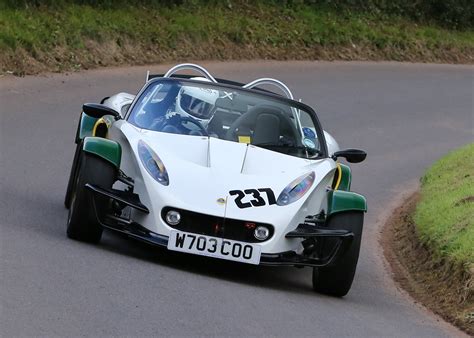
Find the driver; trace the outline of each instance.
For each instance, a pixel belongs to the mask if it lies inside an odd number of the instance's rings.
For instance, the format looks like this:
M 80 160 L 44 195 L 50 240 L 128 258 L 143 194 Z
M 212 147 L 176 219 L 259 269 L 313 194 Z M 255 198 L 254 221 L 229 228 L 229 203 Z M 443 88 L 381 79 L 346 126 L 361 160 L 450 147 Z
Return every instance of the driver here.
M 213 113 L 216 100 L 219 98 L 219 91 L 213 89 L 193 86 L 183 86 L 179 92 L 176 99 L 176 111 L 180 116 L 190 118 L 197 121 L 204 127 L 206 127 Z M 200 80 L 202 78 L 196 78 Z
M 164 98 L 158 102 L 148 102 L 144 109 L 148 117 L 151 118 L 150 129 L 169 133 L 193 135 L 200 135 L 207 134 L 205 130 L 214 110 L 215 103 L 219 95 L 219 91 L 212 89 L 193 86 L 171 86 Z M 202 80 L 202 78 L 192 78 L 195 79 Z

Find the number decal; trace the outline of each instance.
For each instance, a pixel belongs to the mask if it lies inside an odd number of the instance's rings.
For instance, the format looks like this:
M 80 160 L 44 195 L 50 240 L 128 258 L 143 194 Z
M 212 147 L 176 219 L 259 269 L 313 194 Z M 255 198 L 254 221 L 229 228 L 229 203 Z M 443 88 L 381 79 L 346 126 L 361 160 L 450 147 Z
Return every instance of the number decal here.
M 255 207 L 262 206 L 263 206 L 266 204 L 265 200 L 261 197 L 259 191 L 255 189 L 248 189 L 243 191 L 246 194 L 253 194 L 251 195 L 255 198 L 249 202 Z
M 236 199 L 235 197 L 235 202 L 238 207 L 242 209 L 243 208 L 247 208 L 252 206 L 251 203 L 247 202 L 246 203 L 242 203 L 242 200 L 245 196 L 244 192 L 243 192 L 239 190 L 231 190 L 233 191 L 229 191 L 229 193 L 232 197 L 232 195 L 237 195 Z
M 233 190 L 228 192 L 232 196 L 236 195 L 235 202 L 237 206 L 242 209 L 244 208 L 265 206 L 267 203 L 260 193 L 265 193 L 268 201 L 268 205 L 276 204 L 276 201 L 274 193 L 271 188 L 261 188 L 257 189 L 247 189 L 243 191 L 239 190 Z M 248 202 L 242 202 L 243 198 L 247 196 L 247 195 L 251 195 L 252 199 Z
M 258 191 L 266 193 L 269 205 L 277 204 L 275 196 L 272 190 L 273 189 L 267 188 L 259 188 Z

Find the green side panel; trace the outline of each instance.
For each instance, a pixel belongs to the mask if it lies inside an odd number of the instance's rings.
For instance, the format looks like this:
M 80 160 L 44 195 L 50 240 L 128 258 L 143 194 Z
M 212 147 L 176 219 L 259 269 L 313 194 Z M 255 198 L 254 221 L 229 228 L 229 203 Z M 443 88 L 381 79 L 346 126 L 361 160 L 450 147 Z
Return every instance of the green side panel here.
M 121 148 L 120 144 L 114 141 L 108 139 L 97 137 L 85 137 L 83 145 L 83 151 L 94 154 L 108 161 L 118 168 L 121 162 Z
M 79 139 L 83 139 L 86 137 L 92 136 L 93 127 L 98 119 L 89 116 L 82 112 L 81 117 L 79 129 Z
M 346 165 L 341 163 L 340 165 L 341 167 L 341 171 L 342 175 L 340 184 L 339 185 L 338 190 L 349 191 L 350 191 L 351 183 L 352 176 L 350 167 Z
M 328 193 L 328 209 L 327 214 L 328 216 L 339 212 L 348 211 L 360 211 L 367 212 L 367 203 L 365 197 L 356 193 L 347 191 L 337 190 L 333 190 Z

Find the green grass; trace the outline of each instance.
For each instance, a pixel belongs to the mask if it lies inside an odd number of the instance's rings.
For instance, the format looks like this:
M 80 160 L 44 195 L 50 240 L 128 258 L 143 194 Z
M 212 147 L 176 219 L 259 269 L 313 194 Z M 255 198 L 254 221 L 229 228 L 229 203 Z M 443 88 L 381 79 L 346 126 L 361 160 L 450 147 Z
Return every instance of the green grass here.
M 379 59 L 418 61 L 472 62 L 474 47 L 474 30 L 454 31 L 431 25 L 421 25 L 399 17 L 379 17 L 371 14 L 355 13 L 337 13 L 332 10 L 302 5 L 293 7 L 247 2 L 234 2 L 231 7 L 224 1 L 205 5 L 112 7 L 93 7 L 85 5 L 65 4 L 59 8 L 43 7 L 12 8 L 8 6 L 0 9 L 0 66 L 2 71 L 38 63 L 54 70 L 74 64 L 88 66 L 99 63 L 107 64 L 120 63 L 142 63 L 183 59 L 233 59 L 238 58 L 307 59 Z M 109 54 L 91 48 L 91 42 L 98 44 L 106 43 Z M 126 53 L 121 50 L 124 45 L 129 47 Z M 18 55 L 22 56 L 23 61 L 18 61 Z
M 429 245 L 440 258 L 446 258 L 452 262 L 468 266 L 474 264 L 474 143 L 452 152 L 435 163 L 426 173 L 422 179 L 421 200 L 417 207 L 414 219 L 419 232 L 421 241 Z

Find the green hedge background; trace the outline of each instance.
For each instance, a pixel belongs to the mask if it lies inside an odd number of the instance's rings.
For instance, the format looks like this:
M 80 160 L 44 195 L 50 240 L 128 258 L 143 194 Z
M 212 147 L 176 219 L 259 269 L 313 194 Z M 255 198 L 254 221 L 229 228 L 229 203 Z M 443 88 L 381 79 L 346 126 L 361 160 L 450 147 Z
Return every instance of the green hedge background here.
M 474 25 L 474 0 L 355 0 L 0 0 L 0 6 L 11 8 L 40 7 L 48 7 L 59 9 L 63 6 L 69 4 L 86 5 L 96 7 L 103 7 L 108 8 L 134 6 L 150 7 L 175 6 L 186 6 L 190 8 L 201 5 L 224 4 L 228 6 L 259 3 L 263 5 L 267 4 L 278 5 L 283 7 L 310 6 L 315 10 L 327 8 L 339 11 L 344 15 L 349 15 L 353 12 L 369 13 L 380 17 L 389 16 L 399 16 L 423 23 L 434 23 L 447 28 L 461 30 L 472 29 Z

